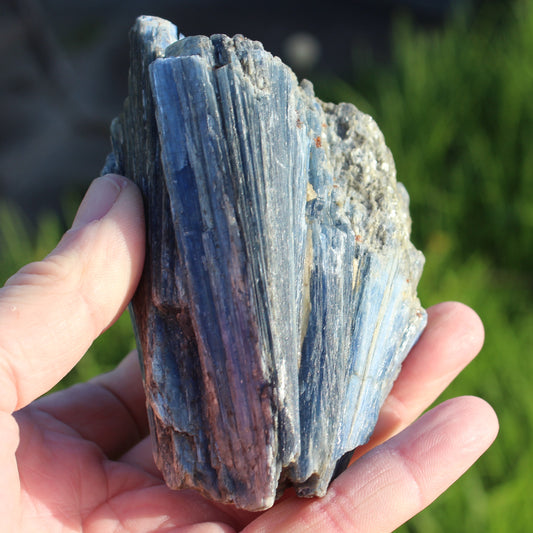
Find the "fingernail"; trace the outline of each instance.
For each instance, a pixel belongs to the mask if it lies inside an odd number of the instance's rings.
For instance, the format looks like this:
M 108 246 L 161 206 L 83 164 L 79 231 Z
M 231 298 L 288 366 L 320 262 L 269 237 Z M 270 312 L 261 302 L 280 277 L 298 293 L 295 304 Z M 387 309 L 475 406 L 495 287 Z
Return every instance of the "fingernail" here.
M 76 229 L 96 220 L 103 218 L 110 210 L 118 198 L 121 192 L 128 182 L 125 178 L 115 175 L 107 175 L 96 179 L 92 182 L 79 207 L 71 228 Z

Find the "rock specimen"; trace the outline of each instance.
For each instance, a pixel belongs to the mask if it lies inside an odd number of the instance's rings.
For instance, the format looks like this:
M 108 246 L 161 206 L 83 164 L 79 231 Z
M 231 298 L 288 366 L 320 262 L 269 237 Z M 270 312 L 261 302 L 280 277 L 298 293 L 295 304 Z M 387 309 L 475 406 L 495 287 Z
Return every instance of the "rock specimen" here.
M 424 258 L 411 244 L 407 192 L 396 180 L 393 159 L 375 122 L 350 104 L 330 105 L 315 98 L 310 82 L 298 83 L 291 70 L 257 43 L 240 36 L 201 36 L 178 39 L 176 26 L 154 17 L 140 17 L 132 31 L 129 94 L 122 115 L 112 123 L 113 150 L 105 168 L 134 178 L 145 196 L 148 246 L 144 275 L 132 303 L 134 325 L 143 363 L 147 401 L 157 464 L 170 488 L 195 488 L 212 499 L 255 511 L 270 507 L 286 486 L 294 486 L 299 496 L 323 495 L 334 475 L 345 467 L 351 451 L 369 439 L 379 412 L 404 359 L 422 331 L 426 316 L 415 294 Z

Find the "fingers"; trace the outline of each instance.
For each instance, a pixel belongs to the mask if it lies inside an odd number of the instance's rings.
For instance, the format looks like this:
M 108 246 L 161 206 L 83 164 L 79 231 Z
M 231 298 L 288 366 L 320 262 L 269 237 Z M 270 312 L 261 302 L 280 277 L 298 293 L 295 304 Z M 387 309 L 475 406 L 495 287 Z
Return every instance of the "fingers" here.
M 148 434 L 148 422 L 146 413 L 144 392 L 137 352 L 133 351 L 112 371 L 88 381 L 42 398 L 30 406 L 46 412 L 78 432 L 81 437 L 98 445 L 106 456 L 112 459 L 118 458 Z
M 153 443 L 151 437 L 146 437 L 125 453 L 120 459 L 121 462 L 134 466 L 157 478 L 162 479 L 162 475 L 155 463 L 152 450 Z
M 482 346 L 484 337 L 483 325 L 477 314 L 471 309 L 463 304 L 455 302 L 446 302 L 434 306 L 428 309 L 428 324 L 418 342 L 413 348 L 403 364 L 401 372 L 381 410 L 377 425 L 369 442 L 356 450 L 352 461 L 356 459 L 378 444 L 405 428 L 433 403 L 460 372 L 479 352 Z
M 392 531 L 427 506 L 469 468 L 474 461 L 488 448 L 496 436 L 498 425 L 495 413 L 490 406 L 478 398 L 462 397 L 444 403 L 424 415 L 406 430 L 369 452 L 335 480 L 324 498 L 308 500 L 288 499 L 262 515 L 245 530 L 249 533 L 270 531 L 285 532 L 321 531 L 378 533 Z
M 144 225 L 140 193 L 133 183 L 121 177 L 109 175 L 94 181 L 81 204 L 72 227 L 65 235 L 55 250 L 42 261 L 28 265 L 13 276 L 0 291 L 0 409 L 9 412 L 20 408 L 48 390 L 74 366 L 97 336 L 120 314 L 133 294 L 142 270 L 144 251 Z
M 1 467 L 0 488 L 0 513 L 2 524 L 2 531 L 11 532 L 19 531 L 19 516 L 18 512 L 20 503 L 20 488 L 19 471 L 15 455 L 19 442 L 19 428 L 14 419 L 14 417 L 6 413 L 0 413 L 0 463 Z

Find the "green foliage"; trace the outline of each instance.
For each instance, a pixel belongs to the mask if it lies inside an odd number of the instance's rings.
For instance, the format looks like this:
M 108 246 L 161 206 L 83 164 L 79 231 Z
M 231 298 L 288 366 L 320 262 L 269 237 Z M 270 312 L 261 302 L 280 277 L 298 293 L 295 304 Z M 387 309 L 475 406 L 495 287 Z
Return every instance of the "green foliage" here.
M 530 272 L 533 265 L 533 203 L 533 151 L 529 149 L 533 131 L 533 3 L 529 2 L 514 2 L 506 8 L 486 7 L 472 22 L 460 16 L 441 31 L 416 31 L 405 18 L 396 24 L 392 64 L 381 67 L 360 68 L 353 83 L 320 80 L 316 87 L 325 100 L 352 101 L 377 120 L 395 157 L 399 179 L 405 183 L 410 193 L 413 217 L 425 223 L 413 225 L 414 240 L 424 248 L 434 228 L 446 228 L 450 233 L 461 236 L 458 252 L 466 256 L 472 248 L 483 251 L 498 266 Z
M 533 372 L 533 359 L 530 355 L 533 338 L 533 315 L 530 311 L 531 299 L 522 282 L 501 275 L 477 251 L 462 261 L 457 260 L 457 253 L 450 235 L 435 233 L 425 250 L 427 264 L 419 289 L 420 297 L 427 306 L 445 300 L 461 300 L 477 310 L 485 325 L 486 337 L 484 348 L 478 357 L 447 390 L 438 401 L 461 395 L 477 395 L 487 400 L 497 411 L 501 427 L 500 433 L 494 444 L 475 466 L 435 503 L 399 530 L 403 532 L 440 533 L 452 531 L 485 532 L 507 532 L 511 518 L 514 532 L 529 532 L 533 517 L 529 493 L 532 487 L 533 461 L 532 435 L 533 431 L 533 394 L 530 383 Z
M 532 287 L 533 253 L 533 152 L 530 148 L 533 131 L 533 1 L 520 1 L 505 4 L 490 3 L 472 20 L 459 13 L 443 30 L 418 31 L 405 19 L 397 22 L 393 44 L 394 55 L 389 65 L 370 64 L 357 70 L 354 80 L 320 80 L 315 85 L 323 100 L 350 101 L 373 116 L 379 124 L 394 155 L 400 181 L 404 182 L 410 194 L 414 241 L 426 252 L 426 267 L 418 291 L 425 306 L 444 300 L 460 300 L 475 308 L 485 323 L 486 339 L 481 355 L 467 368 L 440 399 L 463 394 L 480 395 L 492 404 L 499 415 L 501 430 L 498 439 L 477 465 L 428 509 L 399 529 L 403 532 L 443 533 L 450 531 L 487 532 L 530 531 L 533 517 L 530 495 L 533 489 L 533 395 L 530 382 L 533 371 L 531 348 L 533 341 Z
M 533 488 L 533 394 L 530 383 L 533 372 L 533 317 L 532 310 L 533 228 L 533 150 L 528 149 L 533 130 L 533 1 L 519 1 L 502 6 L 494 2 L 471 20 L 459 14 L 443 30 L 418 31 L 405 19 L 396 24 L 393 61 L 384 67 L 370 62 L 351 80 L 315 80 L 317 91 L 324 100 L 351 101 L 376 118 L 394 155 L 400 180 L 405 183 L 411 197 L 414 239 L 426 255 L 426 267 L 418 290 L 425 306 L 444 300 L 460 300 L 472 306 L 482 317 L 486 331 L 486 344 L 480 356 L 465 370 L 440 399 L 471 393 L 485 398 L 497 409 L 502 429 L 494 445 L 471 470 L 428 509 L 399 529 L 403 532 L 438 533 L 463 530 L 472 533 L 526 532 L 531 529 L 533 514 L 530 498 Z M 0 284 L 21 265 L 43 257 L 60 238 L 63 229 L 56 216 L 42 215 L 36 231 L 30 231 L 17 209 L 0 204 Z M 113 367 L 134 344 L 127 314 L 92 346 L 89 352 L 62 384 L 72 383 Z

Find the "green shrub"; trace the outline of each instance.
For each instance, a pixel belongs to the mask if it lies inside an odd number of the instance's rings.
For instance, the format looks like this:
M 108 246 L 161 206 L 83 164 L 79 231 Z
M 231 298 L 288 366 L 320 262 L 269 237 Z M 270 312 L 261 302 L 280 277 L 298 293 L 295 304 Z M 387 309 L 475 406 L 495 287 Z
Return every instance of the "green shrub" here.
M 488 400 L 497 410 L 502 425 L 499 437 L 483 459 L 434 504 L 399 530 L 428 533 L 455 531 L 482 532 L 531 531 L 533 513 L 529 495 L 533 490 L 533 394 L 530 382 L 533 371 L 531 348 L 533 341 L 532 287 L 533 255 L 533 155 L 530 145 L 533 134 L 533 1 L 520 1 L 504 5 L 492 2 L 471 20 L 460 14 L 442 30 L 418 31 L 405 19 L 397 22 L 393 44 L 393 56 L 389 65 L 370 64 L 357 70 L 353 80 L 318 80 L 317 91 L 326 100 L 351 101 L 376 118 L 396 159 L 398 177 L 410 191 L 414 241 L 425 251 L 427 262 L 418 292 L 425 306 L 443 300 L 461 300 L 476 309 L 485 323 L 486 339 L 481 355 L 458 378 L 441 399 L 462 394 L 476 394 Z
M 475 253 L 459 262 L 453 240 L 445 234 L 436 234 L 430 239 L 426 251 L 426 266 L 419 288 L 419 294 L 426 306 L 445 300 L 459 300 L 473 307 L 481 317 L 485 326 L 485 345 L 479 356 L 462 373 L 441 397 L 439 401 L 459 395 L 477 395 L 487 400 L 496 409 L 501 425 L 500 434 L 491 448 L 468 473 L 426 510 L 403 526 L 400 531 L 423 533 L 443 533 L 453 531 L 475 533 L 497 533 L 510 531 L 510 523 L 514 532 L 529 532 L 533 518 L 530 496 L 533 485 L 533 450 L 532 446 L 533 424 L 533 394 L 530 383 L 533 372 L 533 359 L 530 354 L 533 341 L 533 315 L 530 311 L 531 299 L 523 284 L 519 281 L 500 276 L 481 255 Z
M 520 1 L 501 7 L 501 3 L 490 4 L 471 21 L 459 16 L 441 31 L 416 31 L 405 18 L 396 25 L 393 43 L 394 54 L 390 65 L 360 68 L 352 82 L 319 80 L 316 87 L 325 100 L 352 101 L 376 118 L 395 157 L 399 179 L 405 183 L 410 193 L 414 222 L 414 240 L 424 248 L 434 230 L 444 230 L 453 235 L 460 235 L 458 253 L 467 257 L 472 250 L 482 251 L 496 265 L 530 274 L 533 268 L 533 171 L 533 151 L 529 148 L 533 133 L 533 66 L 531 56 L 533 45 L 533 2 Z

